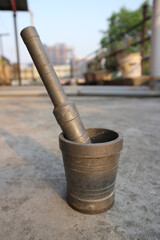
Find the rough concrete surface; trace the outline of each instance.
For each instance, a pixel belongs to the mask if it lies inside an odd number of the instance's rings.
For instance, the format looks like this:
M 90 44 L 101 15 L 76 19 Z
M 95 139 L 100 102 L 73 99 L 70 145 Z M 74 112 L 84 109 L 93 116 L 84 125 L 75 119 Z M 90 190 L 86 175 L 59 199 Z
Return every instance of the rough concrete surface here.
M 51 240 L 55 239 L 74 240 L 80 240 L 85 239 L 90 240 L 139 240 L 156 240 L 160 239 L 160 166 L 159 162 L 160 158 L 160 98 L 146 98 L 80 97 L 73 97 L 72 99 L 76 104 L 82 119 L 86 127 L 103 127 L 116 130 L 122 132 L 124 137 L 124 147 L 121 154 L 116 184 L 116 194 L 114 206 L 108 211 L 104 213 L 95 215 L 88 215 L 79 213 L 69 207 L 66 201 L 66 187 L 65 176 L 61 154 L 58 145 L 58 135 L 61 131 L 54 118 L 52 112 L 53 108 L 51 102 L 47 97 L 23 98 L 10 98 L 4 97 L 0 99 L 0 240 Z
M 122 96 L 143 97 L 153 97 L 159 96 L 160 98 L 160 88 L 155 90 L 156 89 L 151 89 L 147 86 L 114 86 L 96 85 L 98 86 L 90 85 L 80 85 L 78 86 L 63 86 L 65 91 L 67 95 L 72 96 Z M 43 85 L 31 86 L 33 85 L 30 85 L 26 86 L 1 86 L 0 89 L 0 97 L 6 96 L 10 97 L 12 96 L 16 97 L 25 96 L 31 97 L 36 96 L 48 96 L 47 92 Z

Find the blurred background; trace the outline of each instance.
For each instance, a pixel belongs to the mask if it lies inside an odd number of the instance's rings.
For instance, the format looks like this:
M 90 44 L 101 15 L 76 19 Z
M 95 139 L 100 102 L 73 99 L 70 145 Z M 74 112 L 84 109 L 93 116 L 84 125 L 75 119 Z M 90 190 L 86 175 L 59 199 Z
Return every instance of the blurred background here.
M 67 240 L 83 240 L 87 239 L 100 240 L 160 240 L 160 194 L 160 167 L 159 163 L 160 143 L 160 29 L 160 0 L 92 0 L 70 1 L 36 0 L 0 0 L 0 240 L 52 240 L 56 239 Z M 61 152 L 58 145 L 58 136 L 61 130 L 53 115 L 53 106 L 25 45 L 20 36 L 21 29 L 31 25 L 35 26 L 39 34 L 46 52 L 62 84 L 65 92 L 71 101 L 75 102 L 85 128 L 103 128 L 112 129 L 117 132 L 122 132 L 124 139 L 124 146 L 121 155 L 116 183 L 116 195 L 114 207 L 105 213 L 90 216 L 86 214 L 81 214 L 71 209 L 66 202 L 66 181 Z M 63 96 L 61 103 L 55 111 L 66 107 Z M 54 100 L 55 91 L 48 91 Z M 91 175 L 95 167 L 91 168 Z M 77 156 L 75 161 L 80 162 Z M 84 178 L 84 185 L 87 185 Z M 104 167 L 110 165 L 106 163 Z M 98 173 L 100 168 L 96 168 Z M 110 175 L 110 171 L 106 172 Z
M 151 45 L 152 27 L 151 29 L 153 1 L 155 5 L 157 1 L 131 0 L 107 1 L 103 0 L 97 1 L 80 1 L 76 2 L 72 0 L 68 1 L 54 1 L 48 0 L 44 1 L 18 0 L 1 0 L 0 5 L 0 85 L 38 85 L 42 84 L 41 80 L 25 46 L 20 37 L 20 31 L 29 25 L 33 25 L 37 28 L 45 49 L 54 68 L 62 84 L 69 85 L 128 85 L 139 86 L 144 85 L 151 86 L 151 77 L 159 77 L 159 73 L 151 73 Z

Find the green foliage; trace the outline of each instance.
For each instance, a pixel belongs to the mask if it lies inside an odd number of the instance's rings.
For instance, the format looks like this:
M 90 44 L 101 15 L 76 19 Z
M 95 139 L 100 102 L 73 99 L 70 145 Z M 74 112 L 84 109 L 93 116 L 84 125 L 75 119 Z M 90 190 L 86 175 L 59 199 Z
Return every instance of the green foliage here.
M 112 58 L 106 58 L 105 65 L 105 69 L 107 69 L 111 72 L 115 72 L 116 71 L 118 67 L 118 63 L 115 57 L 110 57 Z
M 108 29 L 105 31 L 103 31 L 103 36 L 100 43 L 101 43 L 101 47 L 102 49 L 106 49 L 108 54 L 109 54 L 118 50 L 126 48 L 127 53 L 128 52 L 135 52 L 140 51 L 140 44 L 135 46 L 130 46 L 128 45 L 133 44 L 137 41 L 141 39 L 142 29 L 142 25 L 137 27 L 131 31 L 127 33 L 125 33 L 127 29 L 128 29 L 137 24 L 141 21 L 143 20 L 143 5 L 147 3 L 148 3 L 148 5 L 147 16 L 151 15 L 151 7 L 148 2 L 149 1 L 145 1 L 137 10 L 133 11 L 129 10 L 124 7 L 121 8 L 119 12 L 116 12 L 112 13 L 111 17 L 107 19 L 108 25 Z M 117 65 L 115 57 L 110 57 L 110 61 L 106 61 L 106 68 L 111 69 L 109 70 L 115 69 L 116 64 Z M 147 35 L 151 34 L 150 33 L 151 22 L 149 19 L 147 22 L 146 20 Z M 149 54 L 150 43 L 146 41 L 145 46 L 145 54 Z M 114 67 L 111 66 L 111 62 L 113 62 Z

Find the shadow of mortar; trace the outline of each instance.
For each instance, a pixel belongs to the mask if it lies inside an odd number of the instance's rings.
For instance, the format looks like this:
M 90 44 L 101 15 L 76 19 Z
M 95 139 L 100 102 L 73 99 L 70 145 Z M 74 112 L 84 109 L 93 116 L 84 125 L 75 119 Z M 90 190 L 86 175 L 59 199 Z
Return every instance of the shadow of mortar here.
M 47 149 L 42 145 L 34 139 L 28 136 L 14 136 L 7 132 L 1 129 L 0 130 L 0 134 L 4 137 L 6 142 L 10 148 L 14 150 L 27 164 L 27 167 L 30 166 L 32 167 L 28 170 L 29 172 L 31 168 L 31 176 L 28 172 L 29 177 L 34 178 L 38 180 L 42 180 L 46 182 L 50 185 L 49 186 L 55 190 L 58 195 L 66 202 L 66 182 L 63 164 L 63 161 L 53 153 Z

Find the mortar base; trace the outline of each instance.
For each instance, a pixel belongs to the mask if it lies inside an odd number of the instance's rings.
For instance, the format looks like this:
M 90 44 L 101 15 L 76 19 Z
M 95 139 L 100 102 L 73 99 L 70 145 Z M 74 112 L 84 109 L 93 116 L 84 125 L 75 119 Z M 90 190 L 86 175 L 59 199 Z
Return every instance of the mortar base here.
M 91 214 L 95 214 L 102 213 L 108 210 L 112 207 L 114 203 L 114 199 L 115 195 L 114 190 L 112 193 L 104 198 L 98 199 L 100 200 L 82 199 L 78 198 L 69 193 L 68 192 L 67 198 L 68 204 L 74 209 L 82 213 Z

